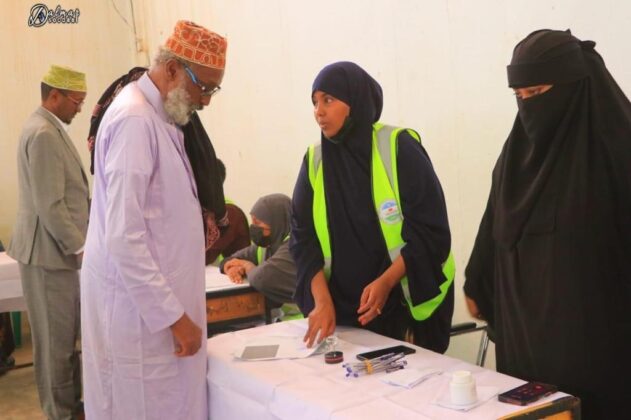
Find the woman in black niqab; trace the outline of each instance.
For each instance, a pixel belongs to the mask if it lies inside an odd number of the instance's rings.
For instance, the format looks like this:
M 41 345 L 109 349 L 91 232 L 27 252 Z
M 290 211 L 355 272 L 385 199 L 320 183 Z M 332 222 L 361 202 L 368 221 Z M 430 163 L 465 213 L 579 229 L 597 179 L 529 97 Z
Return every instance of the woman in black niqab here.
M 545 93 L 517 100 L 518 114 L 493 172 L 491 192 L 466 272 L 465 292 L 474 315 L 486 318 L 495 332 L 498 371 L 522 378 L 557 384 L 561 390 L 581 397 L 584 418 L 617 418 L 630 389 L 622 378 L 631 375 L 631 314 L 628 309 L 631 295 L 631 104 L 609 73 L 591 41 L 580 41 L 568 31 L 541 30 L 532 33 L 516 46 L 508 72 L 509 86 L 518 91 L 552 85 Z
M 333 324 L 360 326 L 397 339 L 404 339 L 406 333 L 412 332 L 416 344 L 441 352 L 447 349 L 453 305 L 453 291 L 449 292 L 440 307 L 424 322 L 415 322 L 410 315 L 397 282 L 384 297 L 385 301 L 367 324 L 362 325 L 358 311 L 362 293 L 382 277 L 392 265 L 381 230 L 372 197 L 371 168 L 373 125 L 381 115 L 383 100 L 381 86 L 367 73 L 353 62 L 338 62 L 325 67 L 317 76 L 312 87 L 312 100 L 318 91 L 333 97 L 349 106 L 351 111 L 340 130 L 329 138 L 321 134 L 322 162 L 329 231 L 332 253 L 331 275 L 325 285 L 334 307 Z M 450 235 L 443 193 L 428 156 L 420 144 L 404 131 L 398 138 L 398 157 L 399 185 L 403 215 L 402 237 L 406 243 L 401 251 L 413 301 L 416 305 L 436 296 L 443 280 L 441 265 L 449 253 Z M 312 283 L 318 275 L 322 275 L 323 255 L 315 232 L 312 209 L 313 191 L 308 179 L 308 160 L 305 156 L 293 194 L 292 225 L 290 248 L 297 266 L 298 280 L 295 298 L 304 314 L 310 314 L 310 332 L 319 306 L 312 289 Z M 327 334 L 324 327 L 320 338 Z

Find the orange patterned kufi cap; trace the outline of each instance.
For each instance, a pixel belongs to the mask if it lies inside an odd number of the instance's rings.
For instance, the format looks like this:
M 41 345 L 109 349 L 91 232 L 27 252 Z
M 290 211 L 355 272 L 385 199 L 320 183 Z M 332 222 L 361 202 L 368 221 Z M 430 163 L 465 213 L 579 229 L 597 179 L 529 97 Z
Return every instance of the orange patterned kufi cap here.
M 176 23 L 173 34 L 166 40 L 165 47 L 178 57 L 188 61 L 194 63 L 207 67 L 218 69 L 225 69 L 227 42 L 225 38 L 194 23 L 189 21 L 180 20 Z

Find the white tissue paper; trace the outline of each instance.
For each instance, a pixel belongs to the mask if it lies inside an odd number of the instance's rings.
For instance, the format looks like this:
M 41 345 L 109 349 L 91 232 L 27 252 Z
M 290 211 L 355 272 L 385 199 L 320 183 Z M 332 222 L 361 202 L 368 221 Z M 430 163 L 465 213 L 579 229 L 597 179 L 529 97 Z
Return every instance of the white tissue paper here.
M 424 369 L 406 368 L 384 375 L 380 378 L 382 382 L 393 385 L 400 386 L 407 388 L 411 388 L 431 377 L 442 373 L 441 369 L 428 368 Z

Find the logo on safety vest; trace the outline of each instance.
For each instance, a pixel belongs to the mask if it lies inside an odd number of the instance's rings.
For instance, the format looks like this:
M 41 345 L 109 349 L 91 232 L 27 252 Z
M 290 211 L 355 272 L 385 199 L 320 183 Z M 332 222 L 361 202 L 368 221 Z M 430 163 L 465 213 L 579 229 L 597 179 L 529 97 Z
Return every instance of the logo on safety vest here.
M 389 224 L 395 224 L 401 222 L 401 217 L 399 209 L 397 204 L 395 200 L 387 200 L 380 204 L 379 209 L 379 217 L 384 223 Z

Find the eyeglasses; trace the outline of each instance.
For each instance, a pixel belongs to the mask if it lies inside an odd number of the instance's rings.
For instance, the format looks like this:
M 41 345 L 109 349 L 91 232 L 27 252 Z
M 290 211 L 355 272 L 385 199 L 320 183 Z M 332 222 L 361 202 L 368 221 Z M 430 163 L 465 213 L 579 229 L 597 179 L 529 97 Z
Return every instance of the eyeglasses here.
M 84 104 L 84 100 L 78 100 L 72 97 L 65 92 L 60 90 L 59 92 L 65 97 L 69 99 L 72 102 L 79 108 Z
M 180 62 L 191 80 L 201 91 L 201 96 L 206 97 L 211 97 L 222 89 L 220 86 L 210 87 L 200 82 L 192 70 L 188 65 L 183 62 Z

